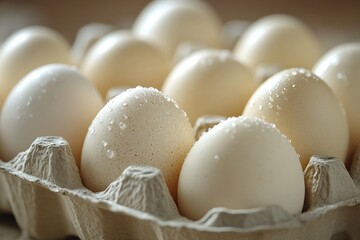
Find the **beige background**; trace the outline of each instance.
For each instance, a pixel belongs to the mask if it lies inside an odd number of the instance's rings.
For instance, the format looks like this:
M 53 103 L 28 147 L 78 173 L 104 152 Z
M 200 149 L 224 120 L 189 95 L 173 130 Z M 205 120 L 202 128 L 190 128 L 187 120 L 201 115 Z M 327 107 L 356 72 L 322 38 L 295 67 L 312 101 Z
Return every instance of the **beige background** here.
M 82 26 L 90 22 L 99 22 L 115 24 L 122 26 L 129 26 L 134 18 L 150 0 L 143 0 L 130 1 L 120 0 L 48 0 L 0 0 L 0 41 L 13 31 L 22 26 L 30 24 L 41 24 L 49 26 L 57 30 L 67 37 L 69 41 L 73 41 L 77 31 Z M 287 13 L 295 16 L 301 19 L 310 26 L 324 43 L 324 49 L 345 41 L 360 41 L 360 0 L 275 0 L 271 1 L 261 0 L 207 0 L 217 11 L 224 22 L 234 19 L 254 20 L 265 15 L 275 13 Z

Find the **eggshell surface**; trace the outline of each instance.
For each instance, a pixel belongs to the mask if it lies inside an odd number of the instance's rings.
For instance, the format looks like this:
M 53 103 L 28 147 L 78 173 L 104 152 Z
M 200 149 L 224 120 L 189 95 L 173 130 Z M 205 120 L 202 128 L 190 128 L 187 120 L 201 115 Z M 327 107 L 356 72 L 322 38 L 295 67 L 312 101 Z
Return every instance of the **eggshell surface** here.
M 168 73 L 170 65 L 169 61 L 159 49 L 152 44 L 133 36 L 128 31 L 117 31 L 107 35 L 98 41 L 89 51 L 83 62 L 81 69 L 84 73 L 96 86 L 104 98 L 109 89 L 115 87 L 121 87 L 125 86 L 134 87 L 140 85 L 146 87 L 154 87 L 159 89 L 162 85 Z
M 10 160 L 18 153 L 27 149 L 36 138 L 42 136 L 60 136 L 66 139 L 70 144 L 73 154 L 79 166 L 81 152 L 84 139 L 91 121 L 103 105 L 103 100 L 94 86 L 72 66 L 57 64 L 51 64 L 39 68 L 32 71 L 22 79 L 18 83 L 12 90 L 4 103 L 0 120 L 0 138 L 1 160 Z
M 220 123 L 203 135 L 194 145 L 185 160 L 179 177 L 178 198 L 179 209 L 181 214 L 193 220 L 199 219 L 209 210 L 216 207 L 223 207 L 233 209 L 247 209 L 278 204 L 291 214 L 299 214 L 303 206 L 305 190 L 303 172 L 297 154 L 288 139 L 273 125 L 256 118 L 244 117 L 237 118 L 230 118 Z
M 360 66 L 360 43 L 346 43 L 338 46 L 332 49 L 321 58 L 313 68 L 313 72 L 326 82 L 335 93 L 344 106 L 347 115 L 350 132 L 350 143 L 349 152 L 350 154 L 354 153 L 356 147 L 360 142 Z
M 244 32 L 242 36 L 238 41 L 234 49 L 234 54 L 238 60 L 251 67 L 255 68 L 261 64 L 268 64 L 277 65 L 282 68 L 303 67 L 310 70 L 321 55 L 321 50 L 318 41 L 309 28 L 299 20 L 289 15 L 269 15 L 258 20 L 251 24 Z
M 2 103 L 10 91 L 19 80 L 31 71 L 43 65 L 54 63 L 72 64 L 72 61 L 70 51 L 70 47 L 67 41 L 60 34 L 53 30 L 42 26 L 32 26 L 20 30 L 11 35 L 3 44 L 0 53 L 0 103 Z
M 250 99 L 245 108 L 243 114 L 244 116 L 258 117 L 268 122 L 276 124 L 280 131 L 290 139 L 300 157 L 302 167 L 305 169 L 309 160 L 312 155 L 321 155 L 337 157 L 345 162 L 349 143 L 349 131 L 345 112 L 342 105 L 336 96 L 326 83 L 309 71 L 299 68 L 283 70 L 271 77 L 257 89 Z
M 134 24 L 133 29 L 134 34 L 151 41 L 158 45 L 167 55 L 171 57 L 180 43 L 190 41 L 204 45 L 210 48 L 214 48 L 221 47 L 221 24 L 221 20 L 214 10 L 205 1 L 191 1 L 187 0 L 181 1 L 171 1 L 162 0 L 158 1 L 152 1 L 139 15 Z
M 192 124 L 200 117 L 204 115 L 214 115 L 237 116 L 241 115 L 246 103 L 259 84 L 256 80 L 252 71 L 233 58 L 231 54 L 227 51 L 213 50 L 200 50 L 182 61 L 171 71 L 164 84 L 163 88 L 163 92 L 175 100 L 179 105 L 187 113 Z
M 84 185 L 92 191 L 103 191 L 110 183 L 118 178 L 125 168 L 131 165 L 149 165 L 159 168 L 162 172 L 170 192 L 175 200 L 179 173 L 183 162 L 194 141 L 194 137 L 191 126 L 184 112 L 178 108 L 174 101 L 157 90 L 153 88 L 148 88 L 138 87 L 127 90 L 109 101 L 94 119 L 90 127 L 85 140 L 82 154 L 81 167 L 81 174 Z

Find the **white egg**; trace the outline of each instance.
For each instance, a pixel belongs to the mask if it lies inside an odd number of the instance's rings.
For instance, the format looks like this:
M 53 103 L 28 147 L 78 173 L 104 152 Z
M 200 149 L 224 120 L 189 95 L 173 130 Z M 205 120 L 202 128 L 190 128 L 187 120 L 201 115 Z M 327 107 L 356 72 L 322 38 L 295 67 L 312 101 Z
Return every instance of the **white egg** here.
M 278 204 L 291 214 L 300 214 L 303 208 L 305 189 L 303 172 L 297 154 L 288 139 L 272 124 L 267 123 L 259 119 L 246 117 L 238 118 L 230 118 L 220 123 L 210 130 L 196 142 L 187 156 L 180 173 L 178 191 L 178 203 L 181 214 L 191 219 L 196 220 L 202 217 L 209 210 L 216 207 L 223 207 L 231 209 L 247 209 Z
M 77 34 L 71 50 L 72 56 L 74 60 L 75 63 L 79 66 L 80 66 L 84 58 L 91 47 L 100 39 L 106 35 L 116 30 L 116 27 L 112 25 L 99 23 L 89 23 L 91 24 L 87 24 L 80 28 Z
M 91 121 L 103 105 L 103 100 L 94 86 L 72 66 L 57 64 L 46 65 L 32 71 L 22 79 L 16 85 L 5 100 L 0 118 L 0 138 L 1 160 L 9 160 L 16 156 L 19 152 L 26 150 L 37 137 L 44 136 L 60 136 L 66 139 L 69 143 L 78 165 L 79 164 L 82 147 L 84 139 Z
M 200 50 L 185 59 L 175 66 L 164 83 L 163 92 L 173 98 L 188 115 L 192 125 L 200 117 L 204 115 L 240 116 L 245 105 L 253 92 L 255 91 L 259 84 L 255 79 L 255 77 L 251 70 L 233 58 L 233 57 L 228 51 L 212 50 Z
M 17 82 L 29 72 L 43 65 L 54 63 L 58 63 L 71 64 L 72 62 L 70 51 L 70 47 L 67 41 L 58 33 L 51 29 L 39 26 L 32 26 L 19 30 L 12 35 L 4 42 L 0 52 L 0 106 L 10 91 Z
M 350 132 L 350 144 L 349 153 L 353 154 L 357 145 L 360 143 L 360 43 L 346 43 L 338 46 L 332 49 L 321 58 L 313 68 L 314 73 L 316 74 L 326 82 L 335 93 L 344 106 L 347 115 Z
M 81 164 L 81 174 L 84 185 L 91 190 L 96 191 L 102 191 L 113 181 L 117 179 L 126 168 L 131 165 L 149 165 L 159 168 L 162 172 L 170 192 L 176 200 L 176 195 L 179 172 L 183 162 L 188 152 L 195 141 L 192 128 L 183 110 L 179 109 L 174 101 L 157 90 L 153 88 L 146 88 L 138 87 L 127 90 L 109 101 L 93 120 L 86 137 L 83 148 Z
M 161 0 L 159 1 L 152 1 L 139 15 L 134 24 L 133 29 L 134 34 L 143 38 L 148 39 L 156 44 L 169 56 L 173 56 L 174 53 L 177 46 L 183 42 L 192 42 L 215 48 L 221 47 L 221 20 L 214 10 L 205 1 L 171 1 Z
M 152 44 L 133 36 L 127 31 L 117 31 L 107 35 L 98 41 L 89 51 L 84 60 L 81 68 L 83 72 L 95 85 L 105 98 L 108 90 L 115 87 L 134 87 L 140 85 L 146 87 L 151 87 L 160 88 L 168 73 L 170 66 L 170 62 L 160 50 Z
M 308 27 L 299 20 L 291 16 L 285 15 L 269 15 L 258 20 L 253 23 L 246 29 L 237 43 L 234 50 L 234 53 L 237 59 L 238 59 L 247 65 L 254 68 L 261 64 L 268 64 L 281 66 L 284 70 L 286 68 L 297 67 L 312 68 L 312 67 L 320 56 L 321 52 L 320 46 L 317 39 Z
M 293 69 L 284 70 L 271 77 L 258 88 L 251 97 L 244 110 L 243 115 L 248 116 L 261 118 L 268 122 L 276 124 L 280 131 L 286 135 L 291 141 L 300 157 L 302 167 L 305 169 L 312 155 L 322 155 L 336 157 L 346 162 L 349 140 L 349 131 L 345 112 L 339 100 L 325 82 L 307 70 L 297 68 Z

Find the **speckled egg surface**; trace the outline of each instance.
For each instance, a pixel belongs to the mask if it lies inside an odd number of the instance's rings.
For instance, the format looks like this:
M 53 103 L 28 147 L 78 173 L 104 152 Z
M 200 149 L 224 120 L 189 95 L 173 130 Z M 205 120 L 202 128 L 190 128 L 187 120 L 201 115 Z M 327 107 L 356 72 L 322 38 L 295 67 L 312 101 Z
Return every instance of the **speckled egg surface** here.
M 194 137 L 190 123 L 184 112 L 179 108 L 174 101 L 157 90 L 152 88 L 137 87 L 128 90 L 110 100 L 94 119 L 90 127 L 85 140 L 82 154 L 81 167 L 81 175 L 85 186 L 94 191 L 99 191 L 103 190 L 113 181 L 118 178 L 125 168 L 131 165 L 149 165 L 159 168 L 163 174 L 172 196 L 176 199 L 176 193 L 178 177 L 183 161 L 194 142 Z
M 261 118 L 268 122 L 276 124 L 280 131 L 290 139 L 296 150 L 300 155 L 301 162 L 304 169 L 312 155 L 323 155 L 337 157 L 345 162 L 348 149 L 349 139 L 349 131 L 345 112 L 342 105 L 332 90 L 327 85 L 327 84 L 311 72 L 301 68 L 283 70 L 270 78 L 257 89 L 250 99 L 244 110 L 243 115 Z

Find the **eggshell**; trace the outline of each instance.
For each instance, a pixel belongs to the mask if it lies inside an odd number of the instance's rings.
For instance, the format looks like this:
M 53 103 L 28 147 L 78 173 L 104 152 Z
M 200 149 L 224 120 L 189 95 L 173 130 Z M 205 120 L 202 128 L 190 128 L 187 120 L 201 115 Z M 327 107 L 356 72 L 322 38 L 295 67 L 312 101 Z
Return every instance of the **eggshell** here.
M 32 70 L 43 65 L 53 63 L 58 63 L 71 64 L 72 62 L 69 44 L 60 34 L 53 30 L 46 27 L 38 26 L 32 26 L 19 30 L 12 35 L 4 42 L 0 52 L 0 106 L 13 87 L 19 80 Z
M 254 68 L 261 64 L 270 64 L 277 65 L 283 68 L 301 67 L 308 68 L 312 68 L 314 64 L 321 55 L 321 50 L 317 39 L 308 27 L 298 19 L 288 15 L 269 15 L 258 20 L 251 24 L 245 31 L 235 46 L 234 53 L 237 59 Z
M 115 87 L 131 86 L 134 87 L 140 85 L 146 87 L 151 87 L 160 88 L 169 70 L 170 62 L 158 48 L 151 44 L 138 38 L 133 36 L 127 31 L 117 31 L 107 35 L 98 41 L 89 51 L 85 58 L 81 68 L 84 73 L 95 85 L 104 97 L 109 89 Z
M 125 168 L 131 165 L 149 165 L 159 168 L 162 172 L 170 192 L 175 200 L 179 172 L 183 161 L 195 140 L 193 135 L 192 128 L 184 112 L 178 107 L 174 101 L 157 90 L 152 88 L 146 88 L 138 87 L 127 90 L 109 101 L 105 106 L 97 115 L 93 121 L 86 136 L 83 148 L 81 164 L 81 174 L 84 185 L 91 190 L 96 191 L 102 191 L 113 181 L 118 178 Z
M 191 1 L 187 0 L 183 1 L 171 1 L 161 0 L 159 1 L 152 1 L 144 8 L 135 21 L 133 28 L 134 34 L 143 38 L 148 39 L 158 45 L 168 56 L 172 56 L 177 46 L 183 42 L 197 42 L 202 45 L 215 48 L 221 47 L 221 28 L 222 24 L 219 17 L 209 4 L 204 1 Z
M 283 70 L 270 78 L 257 89 L 248 102 L 244 110 L 243 115 L 261 118 L 268 122 L 276 124 L 280 131 L 286 135 L 292 142 L 296 150 L 300 155 L 302 167 L 305 168 L 309 160 L 312 155 L 318 155 L 333 156 L 345 161 L 349 142 L 349 131 L 345 112 L 340 102 L 336 96 L 326 83 L 310 72 L 300 68 Z
M 217 125 L 201 137 L 194 145 L 186 158 L 180 173 L 178 191 L 178 203 L 181 214 L 191 219 L 199 219 L 209 210 L 216 207 L 223 207 L 233 209 L 246 209 L 272 205 L 279 205 L 291 214 L 300 214 L 303 206 L 305 189 L 303 172 L 297 154 L 288 139 L 272 124 L 267 123 L 259 119 L 247 117 L 239 117 L 226 120 Z
M 335 93 L 342 103 L 343 104 L 347 114 L 350 133 L 350 142 L 349 153 L 354 153 L 356 147 L 360 142 L 360 67 L 360 43 L 346 43 L 338 46 L 332 49 L 323 56 L 317 63 L 313 69 L 314 73 L 316 74 L 326 82 Z
M 22 79 L 18 83 L 12 90 L 4 103 L 0 120 L 0 136 L 1 160 L 9 160 L 16 156 L 19 152 L 26 150 L 37 137 L 44 136 L 60 136 L 64 138 L 69 142 L 75 158 L 79 164 L 82 147 L 84 139 L 91 121 L 103 105 L 103 100 L 94 86 L 72 66 L 57 64 L 46 65 L 32 71 Z
M 100 39 L 106 35 L 116 30 L 116 27 L 112 25 L 100 23 L 91 23 L 85 25 L 78 30 L 74 43 L 71 50 L 71 53 L 75 63 L 80 66 L 89 49 Z
M 231 54 L 227 51 L 211 50 L 200 50 L 180 62 L 170 73 L 163 86 L 163 92 L 173 98 L 179 105 L 187 113 L 192 124 L 194 124 L 197 118 L 203 115 L 213 115 L 238 116 L 241 114 L 246 103 L 259 84 L 255 79 L 254 74 L 245 66 L 233 58 Z

